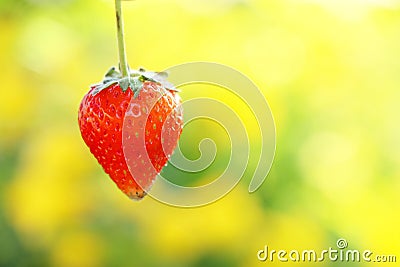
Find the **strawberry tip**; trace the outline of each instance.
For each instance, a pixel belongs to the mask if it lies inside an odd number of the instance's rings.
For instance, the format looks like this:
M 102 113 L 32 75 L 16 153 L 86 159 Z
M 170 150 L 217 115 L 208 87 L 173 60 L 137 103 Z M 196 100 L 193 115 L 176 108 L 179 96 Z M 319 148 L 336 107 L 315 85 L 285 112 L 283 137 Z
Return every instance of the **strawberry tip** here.
M 130 191 L 127 195 L 131 200 L 135 201 L 139 201 L 143 199 L 147 194 L 145 191 L 141 190 L 133 190 L 135 191 Z

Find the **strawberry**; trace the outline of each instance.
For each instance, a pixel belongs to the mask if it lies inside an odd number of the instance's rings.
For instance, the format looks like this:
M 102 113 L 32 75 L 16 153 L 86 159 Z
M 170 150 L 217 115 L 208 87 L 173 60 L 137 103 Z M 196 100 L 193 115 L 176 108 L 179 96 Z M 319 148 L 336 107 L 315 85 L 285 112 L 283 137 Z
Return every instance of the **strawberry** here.
M 88 93 L 84 96 L 79 108 L 78 120 L 82 138 L 104 170 L 122 191 L 132 199 L 140 199 L 144 197 L 153 183 L 157 175 L 166 164 L 177 144 L 183 125 L 180 97 L 172 85 L 165 80 L 164 73 L 158 73 L 146 72 L 142 69 L 132 73 L 124 78 L 119 72 L 112 68 L 106 75 L 106 77 L 102 83 L 92 86 Z
M 182 110 L 179 96 L 174 86 L 167 81 L 165 73 L 146 72 L 143 68 L 138 71 L 130 71 L 127 61 L 124 39 L 121 0 L 115 0 L 115 8 L 117 23 L 117 34 L 120 63 L 120 72 L 113 68 L 109 70 L 101 83 L 94 85 L 84 97 L 79 108 L 78 121 L 82 137 L 87 146 L 106 172 L 121 190 L 132 199 L 142 199 L 151 187 L 157 175 L 165 165 L 176 146 L 182 129 Z

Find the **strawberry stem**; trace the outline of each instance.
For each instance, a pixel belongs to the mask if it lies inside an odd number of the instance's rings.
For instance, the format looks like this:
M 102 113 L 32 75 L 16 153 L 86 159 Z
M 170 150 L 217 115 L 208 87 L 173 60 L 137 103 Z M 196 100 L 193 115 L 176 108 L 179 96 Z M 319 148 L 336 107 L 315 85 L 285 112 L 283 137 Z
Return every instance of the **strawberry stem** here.
M 121 4 L 121 0 L 115 0 L 116 19 L 117 21 L 117 38 L 118 42 L 119 58 L 120 62 L 119 63 L 119 67 L 123 78 L 124 77 L 128 77 L 129 75 L 129 69 L 127 61 L 125 45 L 124 38 L 123 24 L 122 11 Z

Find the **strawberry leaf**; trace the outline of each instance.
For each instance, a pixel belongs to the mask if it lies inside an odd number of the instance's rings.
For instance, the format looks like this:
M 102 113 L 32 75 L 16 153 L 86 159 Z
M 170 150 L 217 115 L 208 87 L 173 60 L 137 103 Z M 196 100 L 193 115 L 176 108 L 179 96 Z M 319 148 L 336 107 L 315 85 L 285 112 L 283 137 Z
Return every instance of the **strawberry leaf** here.
M 101 83 L 96 84 L 92 86 L 94 88 L 91 95 L 95 95 L 104 90 L 117 83 L 119 84 L 123 92 L 125 92 L 130 88 L 134 94 L 135 99 L 139 94 L 145 81 L 150 81 L 155 82 L 160 84 L 167 89 L 173 91 L 178 91 L 174 86 L 174 85 L 167 80 L 168 76 L 167 72 L 157 72 L 145 71 L 142 67 L 138 70 L 130 70 L 130 73 L 128 77 L 122 77 L 121 73 L 114 67 L 111 67 L 107 72 L 104 79 Z
M 130 77 L 125 77 L 119 80 L 119 84 L 121 87 L 124 93 L 129 87 L 130 83 Z
M 96 95 L 97 94 L 101 91 L 119 82 L 116 80 L 111 80 L 109 81 L 108 82 L 95 85 L 94 86 L 94 90 L 92 91 L 92 95 Z
M 121 76 L 120 72 L 116 70 L 116 68 L 115 67 L 111 67 L 108 71 L 105 76 L 107 78 L 120 78 Z
M 167 89 L 173 91 L 178 91 L 173 84 L 167 81 L 168 75 L 168 73 L 166 72 L 156 72 L 146 71 L 143 69 L 139 69 L 139 71 L 138 72 L 136 71 L 135 73 L 140 73 L 142 77 L 142 78 L 145 82 L 146 80 L 156 82 L 162 85 Z
M 137 78 L 132 78 L 130 81 L 130 86 L 133 92 L 135 93 L 140 91 L 143 86 L 143 82 L 141 81 Z

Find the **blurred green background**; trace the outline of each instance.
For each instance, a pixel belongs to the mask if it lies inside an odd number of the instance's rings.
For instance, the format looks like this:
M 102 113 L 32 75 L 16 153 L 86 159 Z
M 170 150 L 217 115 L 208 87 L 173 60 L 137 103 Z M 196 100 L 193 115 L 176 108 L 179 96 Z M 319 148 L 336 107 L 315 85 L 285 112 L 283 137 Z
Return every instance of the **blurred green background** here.
M 130 66 L 134 68 L 142 66 L 152 70 L 161 70 L 177 64 L 194 61 L 213 61 L 233 67 L 250 77 L 266 95 L 274 115 L 277 129 L 277 150 L 273 167 L 264 185 L 254 194 L 246 193 L 250 177 L 246 177 L 230 194 L 214 204 L 195 209 L 180 209 L 161 204 L 148 197 L 139 203 L 129 201 L 103 172 L 82 141 L 77 124 L 77 110 L 81 99 L 91 84 L 101 80 L 106 70 L 118 62 L 113 0 L 0 0 L 0 7 L 0 248 L 0 266 L 55 266 L 64 267 L 137 266 L 314 266 L 310 263 L 258 262 L 257 251 L 267 245 L 272 249 L 326 249 L 335 246 L 337 238 L 346 238 L 351 249 L 369 249 L 378 254 L 400 254 L 400 120 L 400 2 L 395 0 L 369 1 L 333 0 L 141 0 L 124 2 L 125 28 Z M 373 263 L 333 263 L 326 261 L 317 266 L 377 266 Z

